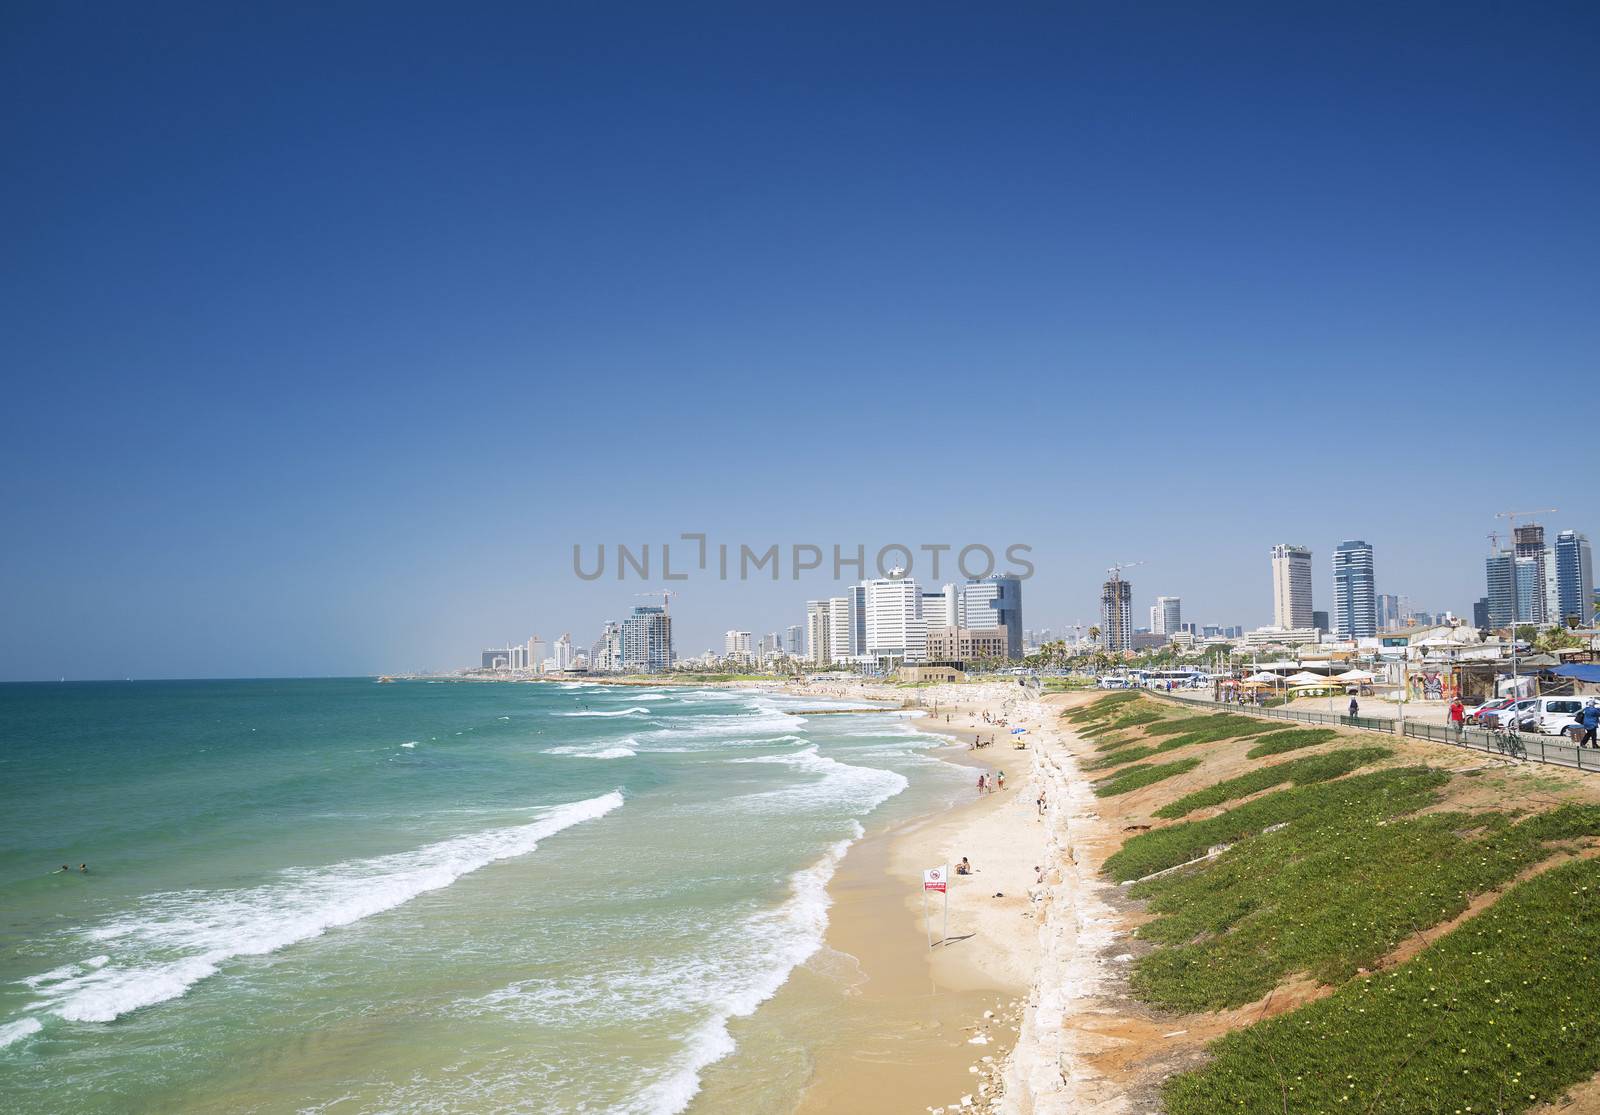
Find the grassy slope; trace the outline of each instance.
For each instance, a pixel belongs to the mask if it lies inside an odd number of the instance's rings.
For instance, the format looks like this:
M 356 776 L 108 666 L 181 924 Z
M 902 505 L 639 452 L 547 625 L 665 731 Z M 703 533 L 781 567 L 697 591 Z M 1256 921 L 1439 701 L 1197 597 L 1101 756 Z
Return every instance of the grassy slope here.
M 1477 896 L 1581 838 L 1600 836 L 1600 806 L 1567 806 L 1521 819 L 1501 813 L 1415 813 L 1437 800 L 1452 775 L 1426 767 L 1404 767 L 1340 777 L 1389 753 L 1377 747 L 1328 752 L 1269 766 L 1182 797 L 1157 813 L 1171 818 L 1290 782 L 1296 783 L 1207 820 L 1181 822 L 1132 837 L 1104 865 L 1114 879 L 1132 879 L 1193 859 L 1218 842 L 1235 844 L 1220 857 L 1133 888 L 1157 916 L 1139 934 L 1161 945 L 1135 965 L 1132 989 L 1144 1000 L 1176 1010 L 1214 1009 L 1251 1002 L 1298 973 L 1341 986 L 1332 996 L 1214 1042 L 1211 1064 L 1168 1081 L 1164 1097 L 1169 1115 L 1210 1115 L 1214 1112 L 1523 1112 L 1600 1070 L 1600 863 L 1580 860 L 1517 885 L 1501 900 L 1390 973 L 1363 974 L 1409 935 L 1457 916 Z M 1230 714 L 1152 719 L 1131 694 L 1117 694 L 1119 709 L 1075 709 L 1080 725 L 1142 727 L 1147 739 L 1112 738 L 1098 765 L 1113 766 L 1182 746 L 1257 734 L 1275 726 Z M 1326 729 L 1294 729 L 1263 736 L 1247 754 L 1256 759 L 1336 739 Z M 1125 779 L 1130 790 L 1198 765 L 1199 759 L 1129 768 L 1100 781 L 1101 794 Z

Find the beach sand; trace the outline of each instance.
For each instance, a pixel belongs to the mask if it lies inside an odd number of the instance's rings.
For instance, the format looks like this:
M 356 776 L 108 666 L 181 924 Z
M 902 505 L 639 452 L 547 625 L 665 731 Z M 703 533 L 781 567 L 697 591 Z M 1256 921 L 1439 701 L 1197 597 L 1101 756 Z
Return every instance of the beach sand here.
M 952 736 L 956 744 L 935 754 L 981 771 L 1006 770 L 1007 789 L 973 796 L 953 808 L 868 837 L 852 848 L 830 886 L 833 903 L 826 947 L 855 958 L 861 976 L 845 1006 L 837 1038 L 819 1049 L 798 1110 L 805 1113 L 955 1110 L 966 1095 L 980 1111 L 1000 1098 L 1002 1064 L 1016 1037 L 1038 960 L 1039 936 L 1032 891 L 1046 846 L 1047 819 L 1039 815 L 1032 772 L 1034 750 L 1013 750 L 1008 726 L 983 722 L 983 712 L 998 720 L 1023 707 L 1016 687 L 985 685 L 942 688 L 919 696 L 939 703 L 940 717 L 919 719 L 918 727 Z M 974 875 L 950 877 L 948 939 L 943 941 L 944 907 L 941 897 L 930 893 L 925 920 L 921 876 L 924 868 L 955 864 L 965 855 L 974 864 Z M 848 695 L 880 699 L 904 693 L 863 686 Z M 995 739 L 994 747 L 967 749 L 974 735 Z

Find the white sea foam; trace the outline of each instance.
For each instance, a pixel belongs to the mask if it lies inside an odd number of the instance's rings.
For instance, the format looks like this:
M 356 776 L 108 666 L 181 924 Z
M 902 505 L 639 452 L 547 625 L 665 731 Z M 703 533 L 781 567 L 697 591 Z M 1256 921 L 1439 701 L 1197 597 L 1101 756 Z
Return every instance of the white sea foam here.
M 673 1115 L 684 1110 L 699 1091 L 701 1071 L 736 1048 L 727 1024 L 732 1018 L 749 1016 L 787 981 L 792 971 L 820 949 L 828 921 L 829 898 L 826 887 L 850 845 L 864 833 L 860 825 L 852 822 L 853 835 L 832 845 L 816 863 L 791 875 L 788 897 L 775 908 L 704 932 L 704 947 L 679 961 L 634 963 L 584 971 L 567 979 L 521 981 L 461 1005 L 470 1013 L 485 1011 L 522 1021 L 561 1025 L 575 1010 L 624 1025 L 648 1018 L 688 1013 L 697 1016 L 675 1061 L 640 1080 L 641 1086 L 625 1104 L 610 1109 L 640 1115 Z
M 418 741 L 409 741 L 399 745 L 403 748 L 411 749 L 416 747 L 418 745 Z
M 35 1018 L 27 1017 L 0 1026 L 0 1048 L 4 1048 L 33 1034 L 42 1029 L 42 1024 Z
M 723 807 L 749 808 L 759 810 L 782 810 L 845 806 L 853 812 L 865 813 L 904 790 L 910 782 L 898 772 L 875 767 L 852 765 L 818 753 L 813 745 L 799 752 L 725 760 L 730 763 L 749 764 L 783 764 L 820 776 L 817 780 L 751 794 L 723 803 Z
M 650 709 L 640 706 L 617 710 L 593 710 L 587 709 L 555 713 L 554 715 L 565 717 L 611 717 L 634 716 L 648 714 Z
M 569 681 L 560 683 L 559 688 L 568 690 L 599 687 L 599 683 L 584 681 Z
M 630 746 L 636 742 L 628 738 L 619 745 L 601 748 L 574 746 L 561 746 L 544 749 L 545 754 L 594 759 L 616 759 L 636 756 L 637 752 Z
M 274 882 L 235 891 L 184 891 L 150 895 L 122 919 L 85 932 L 87 940 L 111 943 L 111 959 L 97 969 L 49 972 L 33 988 L 43 999 L 36 1006 L 71 1021 L 106 1022 L 139 1008 L 182 996 L 196 983 L 216 973 L 224 962 L 235 957 L 266 954 L 393 908 L 494 862 L 534 852 L 539 841 L 571 826 L 603 816 L 624 804 L 620 790 L 602 796 L 548 808 L 531 823 L 463 835 L 405 852 L 328 867 L 287 869 Z

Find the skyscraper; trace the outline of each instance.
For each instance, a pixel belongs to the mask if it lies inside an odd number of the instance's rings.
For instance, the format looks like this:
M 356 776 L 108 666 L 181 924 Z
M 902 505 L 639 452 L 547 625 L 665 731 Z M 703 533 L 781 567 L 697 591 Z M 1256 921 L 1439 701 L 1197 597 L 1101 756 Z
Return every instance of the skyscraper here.
M 1131 583 L 1120 578 L 1114 578 L 1103 583 L 1101 605 L 1101 620 L 1102 642 L 1108 652 L 1119 652 L 1133 649 L 1132 593 Z
M 1340 543 L 1333 556 L 1335 598 L 1334 619 L 1337 636 L 1342 639 L 1371 638 L 1377 633 L 1373 549 L 1366 541 L 1348 540 Z
M 792 657 L 799 658 L 804 656 L 804 629 L 802 625 L 790 625 L 787 629 L 787 652 Z
M 1273 574 L 1274 604 L 1274 626 L 1287 629 L 1309 628 L 1313 625 L 1312 554 L 1308 548 L 1287 544 L 1277 544 L 1271 550 Z
M 1590 543 L 1586 536 L 1573 530 L 1563 530 L 1557 537 L 1553 549 L 1554 608 L 1550 616 L 1550 622 L 1565 624 L 1569 617 L 1577 617 L 1580 626 L 1587 627 L 1593 622 L 1594 575 Z
M 1513 551 L 1501 549 L 1489 555 L 1485 562 L 1487 598 L 1488 626 L 1495 629 L 1509 627 L 1517 620 L 1517 592 Z
M 905 575 L 903 570 L 895 569 L 886 577 L 865 581 L 865 654 L 880 658 L 916 662 L 923 658 L 926 642 L 926 627 L 920 613 L 920 591 L 916 582 Z
M 1473 603 L 1473 627 L 1483 630 L 1490 628 L 1490 603 L 1488 597 L 1483 597 Z
M 663 672 L 671 668 L 674 661 L 671 618 L 663 606 L 635 606 L 622 626 L 622 648 L 623 666 L 627 669 L 650 673 Z
M 1158 596 L 1151 612 L 1151 633 L 1170 636 L 1179 633 L 1183 628 L 1181 613 L 1181 598 L 1174 596 Z
M 860 648 L 853 638 L 854 630 L 851 614 L 851 597 L 846 595 L 829 598 L 830 617 L 829 628 L 830 657 L 834 661 L 839 661 L 860 653 Z
M 1377 626 L 1379 630 L 1389 630 L 1399 627 L 1402 621 L 1400 598 L 1397 594 L 1378 594 L 1376 598 L 1376 605 Z
M 807 646 L 806 657 L 818 668 L 826 667 L 832 662 L 830 633 L 831 607 L 829 599 L 807 601 L 807 620 L 806 624 Z
M 1517 609 L 1517 621 L 1542 625 L 1547 621 L 1546 595 L 1551 563 L 1551 555 L 1545 544 L 1544 528 L 1540 524 L 1530 523 L 1514 528 L 1514 552 L 1518 562 L 1516 575 Z
M 999 627 L 1007 630 L 1007 658 L 1021 659 L 1023 651 L 1023 633 L 1021 609 L 1021 579 L 1014 577 L 995 575 L 983 580 L 968 581 L 961 589 L 959 626 L 970 629 Z
M 724 657 L 737 659 L 748 662 L 751 658 L 752 648 L 752 632 L 730 630 L 725 632 L 724 641 Z

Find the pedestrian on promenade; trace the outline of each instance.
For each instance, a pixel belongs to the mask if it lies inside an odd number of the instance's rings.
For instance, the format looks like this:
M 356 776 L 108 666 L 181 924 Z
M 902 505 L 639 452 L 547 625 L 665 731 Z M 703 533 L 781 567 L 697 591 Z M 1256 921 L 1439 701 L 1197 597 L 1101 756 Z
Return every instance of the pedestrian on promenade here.
M 1352 695 L 1349 705 L 1349 716 L 1353 719 L 1359 716 L 1359 704 L 1356 697 Z
M 1597 742 L 1597 728 L 1600 728 L 1600 707 L 1595 700 L 1589 699 L 1581 712 L 1579 720 L 1585 730 L 1579 745 L 1600 748 L 1600 742 Z
M 1458 743 L 1462 739 L 1464 728 L 1464 704 L 1461 698 L 1456 696 L 1449 707 L 1449 719 L 1454 730 L 1455 737 Z

